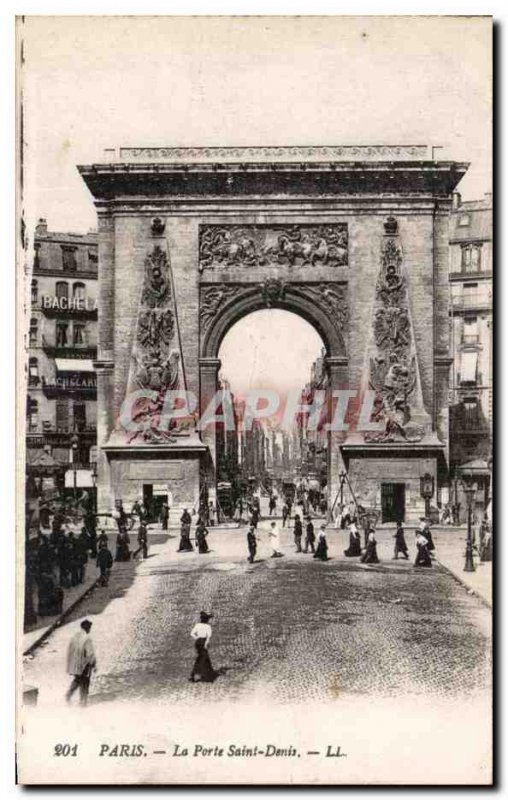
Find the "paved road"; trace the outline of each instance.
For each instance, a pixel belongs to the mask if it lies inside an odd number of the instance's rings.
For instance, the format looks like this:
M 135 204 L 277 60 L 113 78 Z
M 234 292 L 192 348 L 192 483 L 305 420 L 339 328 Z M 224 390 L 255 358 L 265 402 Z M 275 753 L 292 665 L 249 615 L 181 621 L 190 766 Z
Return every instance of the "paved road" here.
M 190 699 L 197 691 L 210 700 L 251 698 L 257 691 L 279 702 L 344 695 L 374 695 L 428 694 L 446 696 L 484 691 L 489 685 L 490 613 L 477 599 L 469 595 L 442 567 L 417 571 L 410 562 L 391 561 L 391 538 L 380 534 L 381 565 L 369 566 L 339 556 L 346 536 L 337 532 L 329 533 L 330 551 L 336 556 L 326 563 L 293 553 L 288 532 L 281 537 L 287 556 L 272 560 L 262 545 L 259 560 L 252 566 L 245 560 L 244 531 L 211 534 L 213 552 L 207 555 L 176 553 L 177 538 L 152 548 L 151 558 L 136 565 L 117 568 L 110 588 L 96 591 L 28 667 L 34 674 L 33 681 L 61 658 L 75 620 L 92 615 L 101 668 L 94 684 L 94 702 L 112 699 Z M 201 607 L 214 612 L 214 634 L 210 650 L 214 666 L 224 672 L 214 685 L 195 686 L 187 682 L 195 651 L 188 633 Z

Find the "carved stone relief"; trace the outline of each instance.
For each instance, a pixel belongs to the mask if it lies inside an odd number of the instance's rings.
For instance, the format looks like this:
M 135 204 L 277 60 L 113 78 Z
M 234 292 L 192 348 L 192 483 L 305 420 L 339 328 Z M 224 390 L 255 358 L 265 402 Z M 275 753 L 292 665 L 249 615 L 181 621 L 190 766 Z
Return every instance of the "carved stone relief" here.
M 349 318 L 347 285 L 332 282 L 310 283 L 293 283 L 274 278 L 269 278 L 259 284 L 236 284 L 224 283 L 211 286 L 201 286 L 200 297 L 200 324 L 202 338 L 206 335 L 209 329 L 231 303 L 251 298 L 253 307 L 259 308 L 260 297 L 268 309 L 284 300 L 290 301 L 292 297 L 300 298 L 311 302 L 325 312 L 330 321 L 346 343 Z
M 407 281 L 403 271 L 403 251 L 399 240 L 397 220 L 390 216 L 385 223 L 385 233 L 381 249 L 381 265 L 376 285 L 372 329 L 372 340 L 369 355 L 369 386 L 376 394 L 373 419 L 384 423 L 384 429 L 380 432 L 367 432 L 364 440 L 374 442 L 416 442 L 421 440 L 426 433 L 424 425 L 420 424 L 425 415 L 419 382 L 415 345 L 410 316 Z
M 255 267 L 274 265 L 284 265 L 290 267 L 316 266 L 321 265 L 335 267 L 348 265 L 348 231 L 346 222 L 326 225 L 268 225 L 250 226 L 228 225 L 205 225 L 200 227 L 199 252 L 199 270 L 232 266 Z

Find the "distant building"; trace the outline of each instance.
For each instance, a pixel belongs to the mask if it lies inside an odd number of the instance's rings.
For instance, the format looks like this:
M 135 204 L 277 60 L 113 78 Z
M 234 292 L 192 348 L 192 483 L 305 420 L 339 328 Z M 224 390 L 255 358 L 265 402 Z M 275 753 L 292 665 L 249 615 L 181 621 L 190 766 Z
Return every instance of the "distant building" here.
M 470 466 L 477 477 L 479 488 L 476 499 L 476 509 L 481 513 L 487 504 L 489 488 L 489 459 L 492 447 L 492 399 L 493 395 L 492 318 L 493 255 L 492 250 L 492 200 L 490 194 L 477 201 L 462 202 L 459 194 L 455 192 L 450 218 L 450 272 L 452 348 L 453 362 L 450 386 L 450 448 L 451 500 L 461 504 L 461 520 L 465 518 L 466 506 L 459 478 L 461 468 Z
M 96 441 L 96 379 L 93 363 L 97 355 L 97 314 L 98 242 L 96 233 L 80 234 L 49 232 L 45 220 L 41 219 L 36 228 L 34 240 L 34 259 L 30 270 L 30 319 L 26 345 L 28 354 L 27 431 L 27 464 L 29 476 L 37 476 L 38 470 L 49 472 L 50 462 L 61 483 L 71 488 L 74 482 L 74 469 L 78 469 L 76 479 L 79 488 L 92 486 L 91 462 L 95 461 Z M 44 489 L 40 479 L 38 489 Z

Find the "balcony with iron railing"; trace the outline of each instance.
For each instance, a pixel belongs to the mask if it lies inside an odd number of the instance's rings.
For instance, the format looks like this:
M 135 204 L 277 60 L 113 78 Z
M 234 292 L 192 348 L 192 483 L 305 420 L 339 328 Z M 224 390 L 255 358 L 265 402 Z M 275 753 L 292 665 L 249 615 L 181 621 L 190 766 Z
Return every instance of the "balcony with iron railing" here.
M 492 292 L 480 292 L 457 295 L 452 296 L 452 307 L 454 311 L 490 310 L 492 307 Z
M 43 335 L 41 338 L 42 348 L 46 354 L 50 357 L 86 359 L 95 359 L 97 354 L 97 346 L 92 346 L 88 343 L 78 344 L 70 343 L 62 344 L 58 342 L 51 341 Z

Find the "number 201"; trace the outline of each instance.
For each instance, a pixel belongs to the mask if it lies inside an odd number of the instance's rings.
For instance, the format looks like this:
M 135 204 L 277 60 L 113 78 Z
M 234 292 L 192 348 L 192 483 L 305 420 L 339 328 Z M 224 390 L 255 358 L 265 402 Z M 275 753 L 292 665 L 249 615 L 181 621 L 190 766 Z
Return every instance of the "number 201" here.
M 54 756 L 77 756 L 78 746 L 77 744 L 72 745 L 68 744 L 56 744 L 54 750 Z

